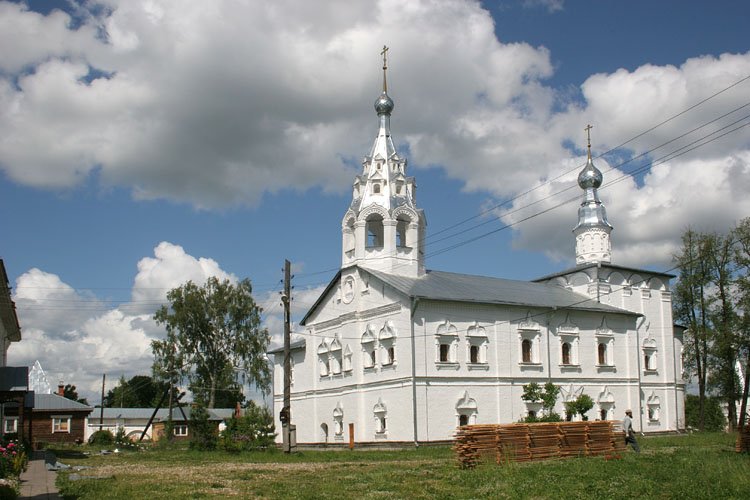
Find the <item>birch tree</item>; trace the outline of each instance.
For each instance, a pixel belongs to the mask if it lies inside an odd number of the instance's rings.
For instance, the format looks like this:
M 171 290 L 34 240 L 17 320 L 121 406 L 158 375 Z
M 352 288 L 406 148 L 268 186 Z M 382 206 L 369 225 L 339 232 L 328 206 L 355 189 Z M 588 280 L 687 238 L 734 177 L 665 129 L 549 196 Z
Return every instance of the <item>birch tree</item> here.
M 191 381 L 200 378 L 202 383 L 207 383 L 208 408 L 214 408 L 216 393 L 221 377 L 229 370 L 239 373 L 247 381 L 253 383 L 264 392 L 269 389 L 270 371 L 265 356 L 270 338 L 266 329 L 261 326 L 261 308 L 254 302 L 250 281 L 246 279 L 234 284 L 229 281 L 211 277 L 201 287 L 190 281 L 168 292 L 169 307 L 163 305 L 153 316 L 157 323 L 166 327 L 167 333 L 165 340 L 152 341 L 152 347 L 155 357 L 155 372 L 165 372 L 171 376 L 187 377 Z

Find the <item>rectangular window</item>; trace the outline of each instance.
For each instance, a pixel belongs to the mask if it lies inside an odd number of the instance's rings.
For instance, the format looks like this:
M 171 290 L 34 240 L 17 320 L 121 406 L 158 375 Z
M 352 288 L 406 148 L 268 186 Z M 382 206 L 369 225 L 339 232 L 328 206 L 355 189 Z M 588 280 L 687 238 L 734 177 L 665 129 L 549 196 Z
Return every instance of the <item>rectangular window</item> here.
M 10 417 L 6 417 L 5 422 L 4 420 L 3 431 L 5 433 L 15 433 L 17 432 L 17 428 L 18 420 L 17 418 Z
M 70 433 L 70 424 L 71 416 L 52 416 L 52 433 Z
M 177 436 L 183 436 L 183 437 L 188 435 L 188 426 L 186 425 L 176 425 L 173 427 L 174 431 L 174 435 Z
M 479 363 L 479 346 L 475 345 L 471 345 L 470 348 L 470 363 Z
M 449 362 L 449 358 L 450 344 L 441 343 L 440 346 L 439 358 L 440 362 Z

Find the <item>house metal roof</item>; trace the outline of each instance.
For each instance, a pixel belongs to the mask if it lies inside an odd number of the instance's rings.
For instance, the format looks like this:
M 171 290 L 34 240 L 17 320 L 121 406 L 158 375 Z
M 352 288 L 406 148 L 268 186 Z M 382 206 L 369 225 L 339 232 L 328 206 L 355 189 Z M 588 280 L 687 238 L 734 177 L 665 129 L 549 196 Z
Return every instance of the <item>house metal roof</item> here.
M 559 286 L 550 284 L 429 270 L 421 277 L 410 277 L 390 274 L 362 267 L 355 266 L 402 293 L 408 297 L 423 300 L 466 302 L 481 304 L 497 304 L 527 307 L 557 308 L 638 316 L 638 313 L 600 303 L 593 299 Z M 340 277 L 340 270 L 300 323 L 305 324 L 308 319 Z
M 103 408 L 103 418 L 109 420 L 146 420 L 150 419 L 154 412 L 154 408 Z M 218 409 L 207 409 L 209 416 L 209 420 L 225 420 L 232 417 L 234 413 L 234 409 L 230 408 L 220 408 Z M 166 421 L 169 416 L 169 408 L 160 408 L 155 417 L 155 421 Z M 174 406 L 173 410 L 172 421 L 184 421 L 183 417 L 178 407 Z M 97 422 L 100 418 L 102 408 L 95 408 L 90 417 L 91 422 Z M 189 420 L 191 412 L 191 407 L 183 407 L 182 409 Z
M 84 411 L 86 410 L 91 411 L 95 408 L 69 399 L 58 395 L 59 394 L 42 394 L 34 393 L 34 411 L 65 411 Z
M 539 282 L 548 280 L 599 266 L 602 268 L 612 269 L 623 273 L 638 274 L 646 274 L 664 277 L 664 278 L 671 279 L 675 277 L 675 275 L 667 273 L 641 269 L 614 265 L 606 263 L 597 264 L 595 263 L 590 263 L 588 264 L 580 265 L 555 273 L 543 276 L 532 281 Z

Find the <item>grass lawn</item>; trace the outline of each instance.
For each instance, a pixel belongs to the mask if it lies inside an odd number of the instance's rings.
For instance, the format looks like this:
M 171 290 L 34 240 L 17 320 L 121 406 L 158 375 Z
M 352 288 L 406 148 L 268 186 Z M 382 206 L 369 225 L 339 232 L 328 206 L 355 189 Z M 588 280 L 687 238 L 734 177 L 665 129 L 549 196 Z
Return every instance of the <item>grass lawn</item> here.
M 234 454 L 180 450 L 155 450 L 107 455 L 82 455 L 79 450 L 64 449 L 54 450 L 62 463 L 92 467 L 73 474 L 100 478 L 71 481 L 68 472 L 58 473 L 58 486 L 65 499 L 212 498 L 353 498 L 358 499 L 411 498 L 667 498 L 750 498 L 750 456 L 734 453 L 734 435 L 708 433 L 684 436 L 640 438 L 642 452 L 639 456 L 629 450 L 620 459 L 606 460 L 602 457 L 580 458 L 498 466 L 493 463 L 484 463 L 472 470 L 459 469 L 452 450 L 448 447 L 385 451 L 309 451 L 288 455 L 278 452 L 261 452 Z

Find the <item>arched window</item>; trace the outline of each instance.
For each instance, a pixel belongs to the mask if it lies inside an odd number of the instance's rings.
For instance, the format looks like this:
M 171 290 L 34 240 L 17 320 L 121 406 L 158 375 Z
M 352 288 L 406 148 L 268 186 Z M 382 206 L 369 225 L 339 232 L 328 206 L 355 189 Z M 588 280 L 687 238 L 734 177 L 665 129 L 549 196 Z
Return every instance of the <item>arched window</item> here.
M 571 363 L 570 353 L 571 349 L 570 343 L 566 342 L 565 341 L 562 345 L 562 364 L 565 365 L 570 365 Z
M 410 221 L 406 216 L 400 215 L 397 220 L 396 231 L 396 246 L 399 248 L 406 248 L 410 246 L 407 240 L 407 233 Z
M 362 337 L 361 340 L 363 356 L 363 367 L 366 369 L 370 369 L 374 367 L 376 362 L 376 356 L 375 352 L 376 346 L 375 327 L 372 325 L 368 325 L 365 332 Z
M 379 194 L 380 192 L 380 185 L 376 183 L 376 184 L 373 185 L 373 193 L 375 194 Z
M 532 343 L 530 339 L 524 339 L 522 342 L 522 362 L 527 363 L 532 363 Z
M 369 248 L 383 247 L 384 236 L 383 217 L 378 214 L 372 214 L 367 218 L 366 225 L 366 231 L 367 237 L 366 246 Z
M 376 435 L 384 435 L 387 431 L 387 423 L 386 419 L 387 413 L 387 408 L 380 398 L 375 406 L 374 405 L 373 411 L 375 419 L 375 431 Z
M 607 365 L 607 347 L 605 343 L 601 342 L 598 345 L 598 364 L 601 365 Z
M 603 421 L 608 420 L 608 413 L 607 409 L 601 409 L 600 412 L 600 420 L 602 420 Z
M 338 402 L 333 412 L 334 426 L 334 434 L 336 438 L 343 438 L 343 409 L 340 402 Z
M 469 421 L 469 416 L 465 414 L 461 414 L 460 416 L 459 414 L 459 426 L 464 426 L 468 425 Z
M 321 423 L 321 438 L 323 442 L 327 443 L 328 441 L 328 427 L 327 423 Z

